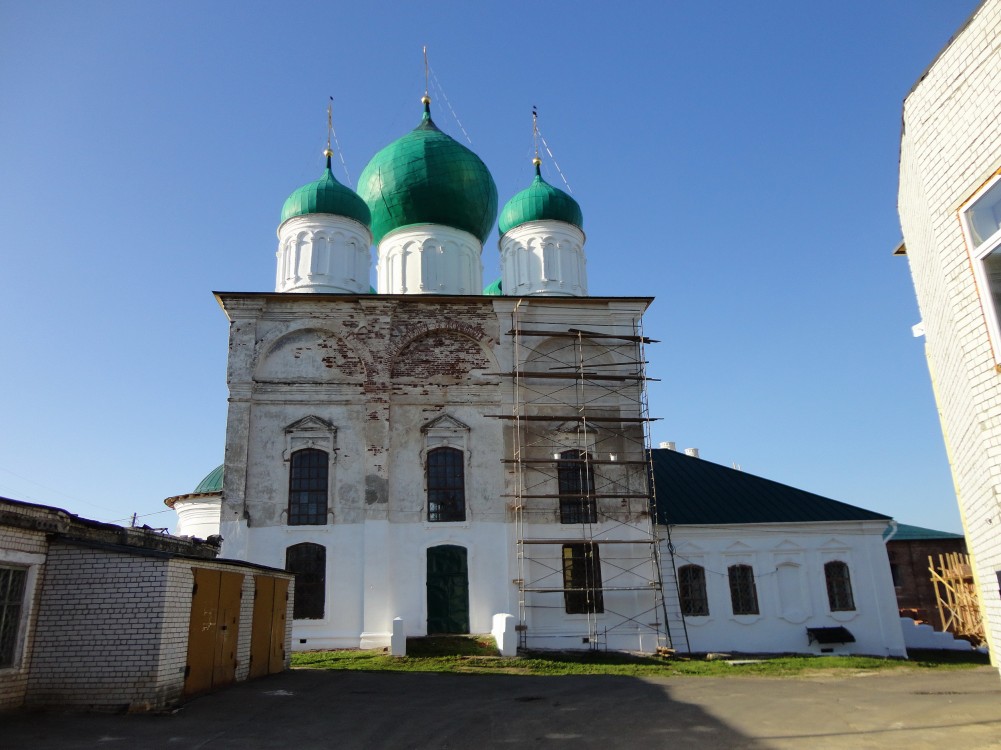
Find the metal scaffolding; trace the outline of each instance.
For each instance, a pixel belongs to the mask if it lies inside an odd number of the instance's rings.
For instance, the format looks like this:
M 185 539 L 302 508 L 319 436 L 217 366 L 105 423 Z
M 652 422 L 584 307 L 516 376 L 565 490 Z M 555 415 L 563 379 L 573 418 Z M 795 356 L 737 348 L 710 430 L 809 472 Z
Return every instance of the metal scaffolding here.
M 538 643 L 555 646 L 643 650 L 671 649 L 688 651 L 687 636 L 678 604 L 675 568 L 666 526 L 659 534 L 652 480 L 645 346 L 654 342 L 643 335 L 641 315 L 612 320 L 596 315 L 593 306 L 582 310 L 566 299 L 545 303 L 535 299 L 515 304 L 510 331 L 513 353 L 510 371 L 500 374 L 512 379 L 511 413 L 493 415 L 509 423 L 504 461 L 509 471 L 510 500 L 516 523 L 520 646 Z M 665 549 L 670 559 L 659 559 Z

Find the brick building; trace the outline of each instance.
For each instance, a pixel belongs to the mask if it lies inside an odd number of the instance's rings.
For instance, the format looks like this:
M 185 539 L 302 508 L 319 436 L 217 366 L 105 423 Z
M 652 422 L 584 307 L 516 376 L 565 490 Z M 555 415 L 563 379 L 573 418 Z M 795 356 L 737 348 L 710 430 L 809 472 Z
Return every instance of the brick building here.
M 897 253 L 907 257 L 922 319 L 926 355 L 982 607 L 990 650 L 996 664 L 1001 643 L 1001 504 L 1001 307 L 1001 276 L 998 272 L 1001 242 L 1001 0 L 985 0 L 927 69 L 904 100 L 898 205 L 904 241 Z
M 125 528 L 83 519 L 56 508 L 0 498 L 0 710 L 22 707 L 53 706 L 105 710 L 141 710 L 171 705 L 187 695 L 286 668 L 289 648 L 291 599 L 285 595 L 291 578 L 286 572 L 238 562 L 217 560 L 218 543 L 167 536 L 148 529 Z
M 961 535 L 898 523 L 896 531 L 886 543 L 898 607 L 903 615 L 932 624 L 937 629 L 941 629 L 937 609 L 937 598 L 929 570 L 929 556 L 937 561 L 939 555 L 954 553 L 967 554 L 966 539 Z

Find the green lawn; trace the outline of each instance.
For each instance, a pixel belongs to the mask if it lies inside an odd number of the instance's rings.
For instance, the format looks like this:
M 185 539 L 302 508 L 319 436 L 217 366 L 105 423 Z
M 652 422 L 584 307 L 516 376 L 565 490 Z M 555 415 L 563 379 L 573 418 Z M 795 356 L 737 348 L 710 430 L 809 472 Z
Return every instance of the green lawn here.
M 613 652 L 529 652 L 514 658 L 499 657 L 491 639 L 471 637 L 408 638 L 408 656 L 393 657 L 379 651 L 344 650 L 297 652 L 292 655 L 292 668 L 377 671 L 434 672 L 488 674 L 563 675 L 597 674 L 635 676 L 721 676 L 744 675 L 773 676 L 806 675 L 823 671 L 849 670 L 845 673 L 892 669 L 957 669 L 989 664 L 988 657 L 974 652 L 912 652 L 909 660 L 854 656 L 781 656 L 763 657 L 735 654 L 734 660 L 756 660 L 752 663 L 729 664 L 728 660 L 677 656 L 669 658 L 638 656 Z

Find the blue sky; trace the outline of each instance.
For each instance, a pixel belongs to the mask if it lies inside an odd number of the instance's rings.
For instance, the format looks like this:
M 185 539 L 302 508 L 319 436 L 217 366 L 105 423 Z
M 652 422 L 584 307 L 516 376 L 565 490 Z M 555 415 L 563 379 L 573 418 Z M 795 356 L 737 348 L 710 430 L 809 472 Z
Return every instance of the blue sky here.
M 919 319 L 906 260 L 890 256 L 900 237 L 896 198 L 901 106 L 908 90 L 977 4 L 975 0 L 844 0 L 838 3 L 768 2 L 506 3 L 0 2 L 0 313 L 0 495 L 54 505 L 99 520 L 124 520 L 136 512 L 152 526 L 174 526 L 162 498 L 188 491 L 222 459 L 225 433 L 227 322 L 210 291 L 272 291 L 277 221 L 286 195 L 322 173 L 327 97 L 334 96 L 334 123 L 352 186 L 371 155 L 418 123 L 424 83 L 421 46 L 429 48 L 435 120 L 460 141 L 460 124 L 495 177 L 502 203 L 531 181 L 531 107 L 539 106 L 540 127 L 584 212 L 591 294 L 656 296 L 645 331 L 662 342 L 650 348 L 654 439 L 700 448 L 702 457 L 924 526 L 961 531 L 923 351 L 910 329 Z M 495 232 L 484 247 L 485 286 L 499 275 Z M 562 185 L 548 158 L 546 177 Z

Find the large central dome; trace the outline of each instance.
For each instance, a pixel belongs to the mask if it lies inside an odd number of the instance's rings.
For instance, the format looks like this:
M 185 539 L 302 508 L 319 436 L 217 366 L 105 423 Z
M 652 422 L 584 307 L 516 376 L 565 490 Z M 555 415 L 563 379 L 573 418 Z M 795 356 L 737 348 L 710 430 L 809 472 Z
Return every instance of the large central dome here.
M 493 227 L 498 207 L 497 188 L 487 168 L 477 155 L 438 129 L 431 119 L 429 104 L 425 101 L 425 112 L 421 123 L 411 132 L 379 151 L 372 159 L 359 178 L 358 193 L 371 210 L 373 241 L 378 245 L 386 234 L 403 227 L 420 224 L 444 225 L 471 233 L 482 244 Z

